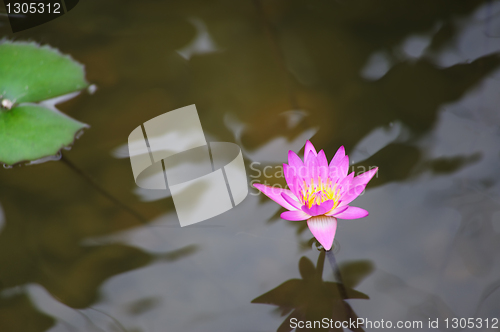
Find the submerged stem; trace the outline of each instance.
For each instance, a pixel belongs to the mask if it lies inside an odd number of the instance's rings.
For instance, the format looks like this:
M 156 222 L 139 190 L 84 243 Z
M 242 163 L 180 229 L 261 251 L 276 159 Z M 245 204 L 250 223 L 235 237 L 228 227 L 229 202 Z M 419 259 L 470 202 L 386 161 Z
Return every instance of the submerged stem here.
M 334 274 L 336 280 L 339 285 L 339 291 L 345 310 L 346 316 L 352 319 L 356 320 L 357 316 L 353 310 L 350 306 L 345 300 L 348 299 L 347 293 L 341 273 L 332 250 L 328 250 L 330 251 L 326 251 L 326 255 L 332 267 Z M 363 329 L 358 327 L 354 331 L 364 331 Z
M 137 219 L 142 223 L 147 223 L 147 219 L 140 214 L 123 203 L 107 191 L 100 186 L 91 176 L 77 166 L 63 155 L 62 154 L 61 161 L 66 165 L 73 171 L 80 176 L 87 182 L 95 189 L 100 193 L 122 209 L 129 213 Z
M 321 250 L 319 255 L 318 258 L 316 267 L 317 275 L 320 280 L 322 280 L 323 271 L 324 267 L 325 255 L 325 251 L 323 250 Z
M 326 251 L 326 256 L 328 259 L 333 270 L 336 281 L 340 284 L 339 289 L 341 295 L 343 299 L 347 299 L 347 293 L 344 284 L 342 276 L 334 255 L 333 250 L 328 250 L 330 251 Z

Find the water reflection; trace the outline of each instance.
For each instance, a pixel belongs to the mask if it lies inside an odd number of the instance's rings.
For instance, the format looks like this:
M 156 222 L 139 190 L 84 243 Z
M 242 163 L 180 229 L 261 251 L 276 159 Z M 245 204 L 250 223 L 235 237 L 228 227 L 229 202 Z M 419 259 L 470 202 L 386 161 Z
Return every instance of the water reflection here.
M 492 187 L 493 183 L 478 183 L 470 180 L 452 184 L 449 189 L 441 191 L 433 195 L 435 199 L 440 199 L 436 196 L 447 197 L 443 204 L 452 208 L 461 214 L 461 222 L 453 240 L 450 250 L 456 250 L 463 260 L 465 266 L 470 273 L 477 276 L 483 276 L 489 274 L 495 266 L 496 257 L 489 254 L 492 253 L 500 253 L 500 234 L 494 230 L 493 219 L 494 214 L 500 211 L 500 195 Z M 442 193 L 446 190 L 446 194 Z
M 0 300 L 0 327 L 3 331 L 22 331 L 31 332 L 46 331 L 55 324 L 55 319 L 39 311 L 34 306 L 27 294 L 22 293 L 11 295 L 6 295 L 2 293 Z
M 313 279 L 318 267 L 300 260 L 306 275 L 299 278 L 295 263 L 304 255 L 313 258 L 306 224 L 281 221 L 275 204 L 250 195 L 236 208 L 208 222 L 226 227 L 181 229 L 166 226 L 178 225 L 171 198 L 142 195 L 145 201 L 138 201 L 129 161 L 110 157 L 111 151 L 123 144 L 134 127 L 160 114 L 195 103 L 199 106 L 201 122 L 211 141 L 234 141 L 244 148 L 248 174 L 255 175 L 249 163 L 261 161 L 260 170 L 286 162 L 286 149 L 298 150 L 309 137 L 330 156 L 343 144 L 358 166 L 380 166 L 379 177 L 373 180 L 359 202 L 371 215 L 355 223 L 340 222 L 337 240 L 342 247 L 337 256 L 342 263 L 368 259 L 378 267 L 361 285 L 349 286 L 370 295 L 371 301 L 348 301 L 355 313 L 373 320 L 422 317 L 438 312 L 443 317 L 452 314 L 494 316 L 499 312 L 498 207 L 499 117 L 498 41 L 499 30 L 497 1 L 422 1 L 403 4 L 395 0 L 323 1 L 296 2 L 292 1 L 149 1 L 135 2 L 87 0 L 70 13 L 41 27 L 11 35 L 0 15 L 2 34 L 19 40 L 32 40 L 53 45 L 86 65 L 89 80 L 100 88 L 91 96 L 84 94 L 62 105 L 61 110 L 92 125 L 67 156 L 123 202 L 146 217 L 151 227 L 146 227 L 100 195 L 58 161 L 21 169 L 0 170 L 0 199 L 8 219 L 0 236 L 1 324 L 16 323 L 21 331 L 117 331 L 120 327 L 104 314 L 87 308 L 76 311 L 61 303 L 95 307 L 117 319 L 129 331 L 220 331 L 270 330 L 284 320 L 269 313 L 268 307 L 249 303 L 254 298 L 288 279 L 318 290 L 328 281 Z M 170 264 L 158 264 L 157 253 L 166 253 L 195 243 L 200 250 Z M 272 178 L 255 178 L 284 185 L 283 179 L 267 169 Z M 273 296 L 268 303 L 284 304 L 302 314 L 279 296 Z M 312 304 L 328 301 L 323 294 L 312 295 Z M 13 326 L 0 326 L 0 331 L 11 331 Z M 343 272 L 344 282 L 355 273 Z
M 350 299 L 369 299 L 367 295 L 353 289 L 357 285 L 373 271 L 372 263 L 368 261 L 357 261 L 347 262 L 338 267 L 336 263 L 332 252 L 326 253 L 321 249 L 316 266 L 306 257 L 302 257 L 299 262 L 299 269 L 302 279 L 291 279 L 270 291 L 254 299 L 252 303 L 272 304 L 278 306 L 281 316 L 288 315 L 284 321 L 277 330 L 278 332 L 301 331 L 322 331 L 327 330 L 321 325 L 314 328 L 302 328 L 296 326 L 298 321 L 317 321 L 321 322 L 325 319 L 342 322 L 352 320 L 356 321 L 358 317 L 350 306 L 345 300 Z M 323 280 L 323 271 L 326 255 L 328 255 L 338 281 L 332 282 Z M 344 331 L 342 327 L 332 327 L 329 331 Z M 356 328 L 351 331 L 365 331 L 361 328 Z
M 390 274 L 382 272 L 375 280 L 376 288 L 382 291 L 386 294 L 391 297 L 401 305 L 409 308 L 404 318 L 409 321 L 421 321 L 425 324 L 430 320 L 440 319 L 442 321 L 447 318 L 451 319 L 458 316 L 441 297 L 410 285 L 402 279 Z
M 157 253 L 150 253 L 132 246 L 119 243 L 98 244 L 90 240 L 85 233 L 78 232 L 78 225 L 65 220 L 54 219 L 42 225 L 34 225 L 29 218 L 18 219 L 14 210 L 7 221 L 0 209 L 0 221 L 3 227 L 0 233 L 0 299 L 2 303 L 0 311 L 1 320 L 0 327 L 1 331 L 44 331 L 56 323 L 54 318 L 59 316 L 51 312 L 47 305 L 55 300 L 66 307 L 77 309 L 87 308 L 100 300 L 100 288 L 108 280 L 117 275 L 153 264 L 175 261 L 195 253 L 198 248 L 193 245 L 188 245 L 176 250 Z M 32 288 L 36 285 L 40 286 L 48 293 L 35 306 L 32 302 Z M 12 201 L 7 200 L 7 207 L 12 206 Z M 6 208 L 6 215 L 9 217 L 9 208 Z M 60 232 L 62 227 L 67 232 Z M 42 313 L 38 308 L 44 308 Z M 47 312 L 53 314 L 48 317 Z

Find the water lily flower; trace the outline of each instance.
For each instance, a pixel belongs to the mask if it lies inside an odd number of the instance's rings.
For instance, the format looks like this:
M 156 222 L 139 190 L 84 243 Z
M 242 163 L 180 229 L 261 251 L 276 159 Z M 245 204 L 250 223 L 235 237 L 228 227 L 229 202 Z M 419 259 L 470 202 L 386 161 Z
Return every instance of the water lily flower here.
M 379 168 L 374 168 L 355 177 L 353 172 L 348 175 L 349 160 L 342 145 L 338 150 L 329 164 L 323 149 L 318 154 L 311 141 L 306 142 L 303 161 L 292 150 L 288 152 L 288 164 L 283 164 L 284 175 L 289 189 L 278 188 L 261 184 L 254 184 L 254 187 L 288 210 L 280 215 L 282 219 L 293 221 L 307 220 L 307 224 L 311 232 L 326 250 L 331 250 L 337 227 L 337 218 L 344 219 L 356 219 L 368 216 L 368 211 L 360 208 L 348 205 L 363 192 L 367 184 L 377 172 Z

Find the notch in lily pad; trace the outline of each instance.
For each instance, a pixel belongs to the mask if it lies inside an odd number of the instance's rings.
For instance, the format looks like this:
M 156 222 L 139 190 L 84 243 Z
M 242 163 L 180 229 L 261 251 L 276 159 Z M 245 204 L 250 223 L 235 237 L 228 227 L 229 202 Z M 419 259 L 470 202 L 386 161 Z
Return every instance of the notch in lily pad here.
M 42 46 L 33 42 L 15 42 L 1 39 L 0 44 L 0 163 L 7 165 L 13 165 L 23 163 L 31 164 L 41 160 L 48 160 L 50 156 L 58 155 L 63 148 L 70 147 L 81 131 L 89 126 L 58 111 L 54 106 L 55 98 L 63 96 L 74 97 L 79 91 L 88 87 L 88 83 L 85 78 L 84 66 L 70 57 L 49 46 Z

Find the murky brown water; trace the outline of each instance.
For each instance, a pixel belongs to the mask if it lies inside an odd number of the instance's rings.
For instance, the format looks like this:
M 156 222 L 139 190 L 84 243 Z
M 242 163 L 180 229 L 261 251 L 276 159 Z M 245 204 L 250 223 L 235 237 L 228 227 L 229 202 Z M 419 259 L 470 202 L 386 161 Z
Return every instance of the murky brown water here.
M 277 331 L 290 331 L 289 318 L 343 320 L 356 316 L 375 321 L 423 321 L 422 331 L 430 330 L 428 320 L 440 319 L 440 330 L 445 331 L 445 318 L 463 318 L 489 318 L 490 326 L 466 330 L 491 331 L 492 318 L 500 318 L 500 111 L 500 56 L 500 4 L 496 1 L 415 1 L 408 3 L 392 0 L 320 1 L 84 1 L 64 16 L 45 25 L 12 35 L 0 16 L 2 36 L 50 44 L 85 64 L 88 80 L 99 88 L 94 95 L 84 94 L 60 106 L 62 111 L 92 127 L 64 155 L 114 196 L 147 219 L 145 224 L 98 192 L 63 161 L 0 170 L 0 332 L 126 331 L 131 332 L 190 331 Z M 381 170 L 355 204 L 370 211 L 369 218 L 339 221 L 334 251 L 342 279 L 334 274 L 328 259 L 315 248 L 307 225 L 279 219 L 280 206 L 252 190 L 246 200 L 233 210 L 198 225 L 223 227 L 179 227 L 171 198 L 152 197 L 135 186 L 129 160 L 122 154 L 130 131 L 159 114 L 195 103 L 208 141 L 236 142 L 243 149 L 249 181 L 284 184 L 277 167 L 285 162 L 289 148 L 298 152 L 308 138 L 331 158 L 339 146 L 344 144 L 356 170 L 375 165 Z

